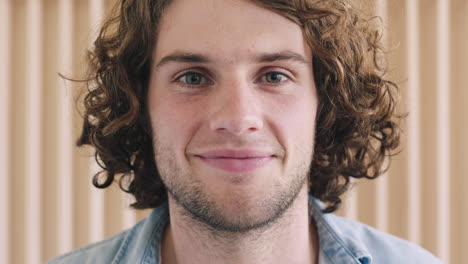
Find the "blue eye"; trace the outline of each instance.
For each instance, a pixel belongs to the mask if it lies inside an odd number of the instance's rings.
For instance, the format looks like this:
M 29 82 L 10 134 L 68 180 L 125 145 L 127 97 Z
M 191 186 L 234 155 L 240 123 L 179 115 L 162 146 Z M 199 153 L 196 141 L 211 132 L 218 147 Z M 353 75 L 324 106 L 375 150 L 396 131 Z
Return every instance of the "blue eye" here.
M 280 83 L 285 81 L 289 79 L 286 75 L 279 72 L 267 72 L 262 78 L 262 79 L 264 78 L 266 82 L 271 83 Z
M 207 80 L 206 79 L 202 74 L 195 72 L 187 72 L 177 78 L 177 81 L 179 81 L 190 86 L 194 86 L 201 85 L 205 84 Z

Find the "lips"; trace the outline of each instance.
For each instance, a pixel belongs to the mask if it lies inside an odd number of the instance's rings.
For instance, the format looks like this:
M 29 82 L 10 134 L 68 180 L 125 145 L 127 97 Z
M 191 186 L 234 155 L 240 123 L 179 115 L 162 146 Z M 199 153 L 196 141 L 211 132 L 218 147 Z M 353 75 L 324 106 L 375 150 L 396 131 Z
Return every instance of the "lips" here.
M 247 149 L 243 150 L 237 150 L 225 149 L 221 150 L 213 150 L 194 155 L 208 165 L 215 168 L 224 170 L 230 172 L 249 172 L 262 167 L 275 158 L 274 154 L 266 151 L 252 150 Z

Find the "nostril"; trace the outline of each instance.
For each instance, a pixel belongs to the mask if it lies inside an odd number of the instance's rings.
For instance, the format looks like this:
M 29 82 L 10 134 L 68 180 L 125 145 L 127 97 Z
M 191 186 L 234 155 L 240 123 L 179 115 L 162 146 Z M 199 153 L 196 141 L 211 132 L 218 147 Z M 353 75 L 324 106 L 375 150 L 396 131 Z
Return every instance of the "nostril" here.
M 227 132 L 233 134 L 238 135 L 250 132 L 254 132 L 260 130 L 263 126 L 263 122 L 258 118 L 247 117 L 245 118 L 226 118 L 215 120 L 210 121 L 210 127 L 213 131 L 222 132 Z

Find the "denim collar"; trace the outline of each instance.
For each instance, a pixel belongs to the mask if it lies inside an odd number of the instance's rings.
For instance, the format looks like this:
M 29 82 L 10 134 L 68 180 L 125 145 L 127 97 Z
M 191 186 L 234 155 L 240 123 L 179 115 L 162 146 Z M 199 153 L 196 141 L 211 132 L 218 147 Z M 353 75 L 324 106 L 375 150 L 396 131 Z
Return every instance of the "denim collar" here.
M 309 195 L 309 213 L 314 219 L 317 226 L 317 233 L 318 231 L 320 249 L 319 256 L 319 264 L 357 263 L 358 264 L 372 264 L 372 257 L 364 243 L 356 239 L 356 237 L 350 237 L 346 235 L 346 231 L 342 229 L 338 223 L 337 224 L 338 217 L 331 213 L 324 214 L 322 211 L 324 207 L 320 201 L 314 197 Z
M 324 208 L 322 203 L 313 196 L 309 195 L 309 214 L 315 221 L 319 238 L 319 264 L 332 264 L 345 263 L 368 264 L 372 264 L 372 257 L 364 244 L 354 238 L 349 237 L 345 234 L 345 230 L 342 230 L 337 222 L 338 217 L 331 213 L 327 214 L 321 213 Z M 153 210 L 149 217 L 139 222 L 135 227 L 128 231 L 111 264 L 129 263 L 150 264 L 159 264 L 159 248 L 163 233 L 169 221 L 169 212 L 167 202 Z

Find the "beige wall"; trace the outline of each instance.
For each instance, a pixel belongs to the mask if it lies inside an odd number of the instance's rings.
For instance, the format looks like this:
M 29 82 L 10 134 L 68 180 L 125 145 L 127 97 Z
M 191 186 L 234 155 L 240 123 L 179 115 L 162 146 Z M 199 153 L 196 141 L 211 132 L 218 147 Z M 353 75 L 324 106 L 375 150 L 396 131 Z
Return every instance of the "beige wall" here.
M 115 234 L 147 215 L 148 211 L 136 212 L 127 208 L 128 200 L 114 187 L 104 191 L 91 188 L 90 177 L 97 167 L 92 164 L 89 150 L 77 149 L 72 145 L 80 130 L 80 117 L 73 104 L 78 88 L 75 84 L 65 83 L 58 76 L 58 72 L 77 78 L 84 70 L 84 51 L 90 44 L 100 20 L 113 1 L 93 0 L 0 0 L 0 263 L 41 263 L 56 255 Z M 383 17 L 387 34 L 385 41 L 392 50 L 390 61 L 391 74 L 403 89 L 402 109 L 411 112 L 406 124 L 403 152 L 395 158 L 388 174 L 376 181 L 359 182 L 347 196 L 345 204 L 338 214 L 367 223 L 380 229 L 415 242 L 442 258 L 447 263 L 464 263 L 463 255 L 468 249 L 468 120 L 468 90 L 466 78 L 468 73 L 468 0 L 413 0 L 365 0 L 361 6 Z

